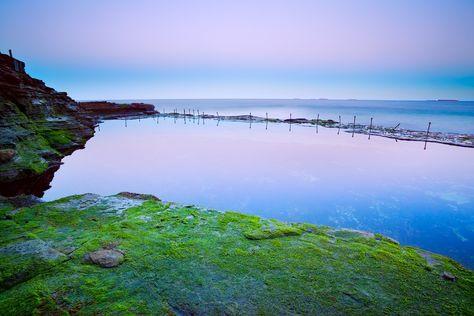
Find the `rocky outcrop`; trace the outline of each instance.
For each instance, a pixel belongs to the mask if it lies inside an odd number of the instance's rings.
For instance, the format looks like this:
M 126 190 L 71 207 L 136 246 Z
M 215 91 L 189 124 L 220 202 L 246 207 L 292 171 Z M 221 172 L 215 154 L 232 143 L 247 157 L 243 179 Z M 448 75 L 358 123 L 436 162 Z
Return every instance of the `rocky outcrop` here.
M 124 193 L 114 196 L 101 196 L 89 194 L 66 197 L 59 200 L 20 208 L 0 204 L 0 314 L 19 315 L 56 315 L 60 314 L 105 315 L 321 315 L 412 315 L 474 315 L 474 272 L 447 257 L 430 253 L 431 261 L 420 254 L 426 251 L 393 243 L 382 235 L 353 230 L 345 230 L 302 223 L 287 223 L 234 212 L 223 212 L 195 206 L 160 201 L 156 197 L 131 193 Z M 35 234 L 25 234 L 26 229 L 33 229 Z
M 112 102 L 104 101 L 95 101 L 91 102 L 79 102 L 78 104 L 81 109 L 93 115 L 106 119 L 110 119 L 128 116 L 145 115 L 149 115 L 159 113 L 155 111 L 155 110 L 153 105 L 149 104 L 141 103 L 121 104 Z
M 62 158 L 79 148 L 83 148 L 86 141 L 94 135 L 94 126 L 97 120 L 79 107 L 75 101 L 62 92 L 58 92 L 51 88 L 46 86 L 43 81 L 30 77 L 23 69 L 17 67 L 21 62 L 7 55 L 0 54 L 0 195 L 11 196 L 22 194 L 33 194 L 41 197 L 44 190 L 48 188 L 55 171 L 59 168 Z

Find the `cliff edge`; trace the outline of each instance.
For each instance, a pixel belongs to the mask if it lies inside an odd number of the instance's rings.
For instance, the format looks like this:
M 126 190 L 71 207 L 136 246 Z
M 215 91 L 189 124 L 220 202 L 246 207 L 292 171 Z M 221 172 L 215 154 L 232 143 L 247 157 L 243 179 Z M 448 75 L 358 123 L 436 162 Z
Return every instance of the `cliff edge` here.
M 0 54 L 0 195 L 7 196 L 13 196 L 21 194 L 33 194 L 41 197 L 44 190 L 48 188 L 55 171 L 59 168 L 62 158 L 77 149 L 82 148 L 88 139 L 94 135 L 94 126 L 97 120 L 80 108 L 74 100 L 67 96 L 66 92 L 58 92 L 51 88 L 46 86 L 43 81 L 30 77 L 24 70 L 24 63 L 8 55 Z

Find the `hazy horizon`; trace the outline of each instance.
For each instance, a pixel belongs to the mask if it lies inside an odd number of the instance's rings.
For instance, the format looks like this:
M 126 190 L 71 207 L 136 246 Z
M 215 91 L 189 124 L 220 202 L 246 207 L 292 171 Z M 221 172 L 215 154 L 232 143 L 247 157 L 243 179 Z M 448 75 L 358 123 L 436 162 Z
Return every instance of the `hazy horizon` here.
M 0 3 L 0 51 L 5 53 L 11 48 L 15 56 L 26 62 L 28 72 L 58 90 L 68 92 L 74 99 L 219 99 L 226 98 L 249 99 L 308 99 L 419 100 L 447 99 L 474 100 L 474 2 L 465 0 L 447 1 L 386 1 L 364 0 L 355 2 L 335 1 L 284 0 L 240 1 L 184 0 L 172 1 L 100 1 L 85 0 L 81 2 L 6 0 Z

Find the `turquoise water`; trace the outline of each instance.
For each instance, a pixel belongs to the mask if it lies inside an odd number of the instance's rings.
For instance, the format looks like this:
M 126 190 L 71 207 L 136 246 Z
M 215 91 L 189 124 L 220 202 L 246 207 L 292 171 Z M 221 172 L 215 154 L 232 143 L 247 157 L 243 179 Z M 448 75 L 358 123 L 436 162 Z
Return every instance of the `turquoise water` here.
M 426 130 L 428 122 L 432 122 L 431 130 L 443 132 L 466 133 L 474 134 L 474 101 L 409 101 L 343 100 L 305 100 L 301 99 L 283 100 L 242 99 L 212 100 L 198 99 L 200 100 L 139 100 L 143 102 L 154 104 L 157 110 L 171 112 L 175 107 L 182 113 L 183 109 L 193 109 L 210 114 L 218 112 L 222 115 L 241 114 L 251 114 L 264 117 L 266 112 L 271 117 L 288 118 L 291 112 L 293 118 L 298 117 L 315 118 L 319 113 L 321 118 L 338 120 L 340 114 L 342 121 L 348 123 L 353 121 L 353 116 L 357 115 L 357 122 L 369 124 L 370 118 L 374 117 L 374 124 L 390 127 L 400 123 L 400 128 L 419 130 Z
M 417 246 L 455 258 L 467 266 L 474 267 L 474 149 L 429 143 L 425 151 L 423 142 L 406 142 L 385 138 L 351 134 L 331 129 L 295 126 L 289 131 L 289 124 L 264 124 L 209 120 L 159 119 L 148 118 L 139 120 L 116 120 L 103 122 L 84 148 L 67 157 L 51 183 L 52 187 L 45 194 L 46 200 L 82 193 L 115 194 L 122 191 L 151 193 L 165 200 L 224 210 L 234 210 L 287 221 L 311 223 L 378 232 L 399 240 L 402 244 Z

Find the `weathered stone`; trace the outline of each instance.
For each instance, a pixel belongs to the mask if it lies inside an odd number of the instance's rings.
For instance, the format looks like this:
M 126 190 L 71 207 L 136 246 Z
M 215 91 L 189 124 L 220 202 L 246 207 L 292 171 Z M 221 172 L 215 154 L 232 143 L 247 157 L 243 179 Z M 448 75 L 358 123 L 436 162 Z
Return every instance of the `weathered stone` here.
M 50 243 L 48 243 L 40 239 L 33 239 L 29 240 L 20 242 L 9 245 L 0 249 L 0 254 L 11 254 L 15 253 L 21 255 L 33 255 L 39 258 L 46 260 L 55 260 L 65 256 L 64 254 L 55 249 L 51 247 Z
M 86 254 L 84 258 L 85 261 L 98 265 L 104 268 L 110 268 L 115 267 L 119 265 L 123 262 L 124 258 L 123 253 L 117 250 L 113 249 L 102 249 Z
M 456 282 L 456 277 L 451 274 L 448 272 L 444 271 L 442 275 L 442 278 L 448 281 L 454 282 L 455 280 Z
M 0 195 L 7 196 L 16 196 L 22 194 L 33 194 L 40 196 L 49 186 L 55 172 L 59 167 L 62 158 L 77 149 L 82 148 L 87 140 L 93 136 L 96 120 L 86 113 L 74 107 L 75 102 L 64 93 L 59 93 L 48 87 L 41 81 L 30 77 L 27 73 L 15 71 L 11 66 L 11 58 L 4 54 L 0 54 L 0 149 Z
M 1 149 L 0 152 L 0 163 L 4 163 L 9 161 L 12 160 L 16 153 L 17 152 L 13 149 Z
M 80 108 L 94 115 L 107 119 L 118 117 L 134 116 L 139 115 L 147 115 L 159 113 L 154 110 L 154 105 L 142 103 L 120 104 L 112 102 L 104 101 L 94 101 L 92 102 L 79 102 L 78 104 Z
M 145 194 L 126 192 L 121 192 L 117 195 L 124 197 L 133 199 L 146 200 L 150 200 L 159 201 L 161 200 L 157 197 L 153 195 L 149 194 Z

